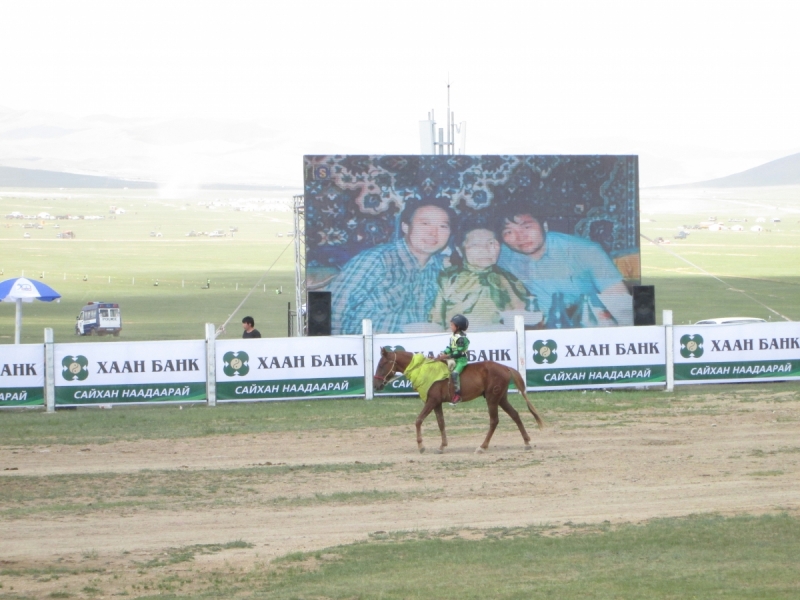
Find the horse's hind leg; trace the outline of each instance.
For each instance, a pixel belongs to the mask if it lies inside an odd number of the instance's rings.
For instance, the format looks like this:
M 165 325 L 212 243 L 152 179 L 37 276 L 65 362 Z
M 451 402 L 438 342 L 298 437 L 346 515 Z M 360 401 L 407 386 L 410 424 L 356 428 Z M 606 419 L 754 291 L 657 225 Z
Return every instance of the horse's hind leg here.
M 439 402 L 431 399 L 431 395 L 430 393 L 428 399 L 422 410 L 418 416 L 415 423 L 416 428 L 418 448 L 420 453 L 424 453 L 425 449 L 422 438 L 422 425 L 425 419 Z M 442 420 L 442 424 L 440 427 L 444 426 Z
M 441 403 L 435 405 L 434 409 L 436 416 L 441 435 L 441 446 L 436 453 L 441 454 L 448 445 L 447 438 L 445 430 L 445 424 L 443 411 Z
M 525 443 L 525 450 L 532 450 L 530 443 L 531 439 L 526 430 L 518 412 L 510 403 L 506 395 L 500 400 L 499 405 L 511 418 L 517 425 Z
M 481 453 L 488 449 L 489 444 L 492 437 L 499 422 L 498 407 L 497 403 L 492 401 L 487 398 L 487 403 L 490 417 L 489 430 L 483 444 L 475 450 L 476 453 Z

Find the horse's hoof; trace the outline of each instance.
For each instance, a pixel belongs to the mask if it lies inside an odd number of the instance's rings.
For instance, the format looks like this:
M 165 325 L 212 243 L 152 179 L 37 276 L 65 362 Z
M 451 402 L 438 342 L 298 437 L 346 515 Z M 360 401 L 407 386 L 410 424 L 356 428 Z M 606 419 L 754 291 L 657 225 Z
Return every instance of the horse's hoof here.
M 420 447 L 419 448 L 419 453 L 422 454 L 425 452 L 425 448 L 426 447 L 422 446 Z
M 434 450 L 434 453 L 439 455 L 444 453 L 443 449 L 439 448 Z
M 475 449 L 475 454 L 480 454 L 484 453 L 484 449 L 481 447 L 479 447 Z
M 533 450 L 532 449 L 532 446 L 529 444 L 528 444 L 524 446 L 524 450 L 529 451 Z

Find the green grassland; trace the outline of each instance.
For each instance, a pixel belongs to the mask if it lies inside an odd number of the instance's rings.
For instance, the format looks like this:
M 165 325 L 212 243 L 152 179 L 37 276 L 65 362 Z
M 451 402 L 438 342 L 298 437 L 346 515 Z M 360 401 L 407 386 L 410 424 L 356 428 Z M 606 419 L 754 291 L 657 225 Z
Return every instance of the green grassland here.
M 123 313 L 122 340 L 195 339 L 204 337 L 204 323 L 222 324 L 272 264 L 276 263 L 230 324 L 227 335 L 239 336 L 241 317 L 252 314 L 263 336 L 286 336 L 288 301 L 294 309 L 294 239 L 286 234 L 293 230 L 292 212 L 240 212 L 229 206 L 204 206 L 215 199 L 267 197 L 266 192 L 206 192 L 185 200 L 161 199 L 153 192 L 128 191 L 124 193 L 71 190 L 68 198 L 48 196 L 46 191 L 32 198 L 7 192 L 0 199 L 0 267 L 4 278 L 24 276 L 43 281 L 63 294 L 60 304 L 36 302 L 24 305 L 22 342 L 41 342 L 43 327 L 53 327 L 56 341 L 73 341 L 75 317 L 87 301 L 119 302 Z M 46 210 L 49 214 L 102 215 L 104 220 L 41 221 L 44 229 L 22 229 L 23 221 L 2 219 L 13 210 L 33 215 Z M 0 343 L 13 341 L 14 305 L 0 303 Z M 219 229 L 228 234 L 225 238 L 187 237 L 188 231 L 207 232 Z M 57 232 L 75 231 L 76 239 L 56 239 Z M 109 215 L 109 206 L 125 208 L 125 215 Z M 289 203 L 290 194 L 269 196 Z M 151 237 L 149 232 L 160 233 L 162 237 Z M 229 228 L 238 227 L 232 238 Z M 209 279 L 211 287 L 203 289 Z
M 42 280 L 63 294 L 61 304 L 36 302 L 24 305 L 23 342 L 40 342 L 44 327 L 53 327 L 57 342 L 74 340 L 74 319 L 85 302 L 98 300 L 120 303 L 124 321 L 122 340 L 195 339 L 203 337 L 203 323 L 222 324 L 274 262 L 272 269 L 230 323 L 226 336 L 237 336 L 242 315 L 253 315 L 263 336 L 286 336 L 288 302 L 294 303 L 294 247 L 288 234 L 293 228 L 292 212 L 241 212 L 226 204 L 229 199 L 264 198 L 291 201 L 290 193 L 204 191 L 182 199 L 160 197 L 156 191 L 130 190 L 2 191 L 0 205 L 0 278 L 26 276 Z M 800 187 L 731 190 L 651 189 L 641 191 L 642 234 L 651 239 L 662 237 L 672 243 L 656 246 L 642 239 L 642 283 L 656 285 L 657 310 L 672 309 L 676 323 L 689 323 L 703 318 L 741 315 L 774 319 L 800 319 L 800 304 L 796 300 L 800 283 Z M 1 219 L 14 210 L 32 215 L 44 211 L 54 214 L 103 215 L 104 220 L 42 221 L 43 229 L 22 229 L 23 221 Z M 712 216 L 731 225 L 730 219 L 747 219 L 744 232 L 692 230 L 686 240 L 673 239 L 681 226 L 702 223 Z M 14 306 L 0 303 L 0 343 L 13 342 Z M 239 227 L 232 238 L 186 237 L 188 231 L 225 230 Z M 760 234 L 749 231 L 759 217 L 767 219 Z M 56 233 L 74 230 L 76 240 L 56 239 Z M 111 205 L 126 209 L 125 215 L 109 215 Z M 80 338 L 104 343 L 113 338 Z M 781 217 L 781 223 L 771 223 L 772 217 Z M 210 289 L 202 289 L 210 278 Z M 208 206 L 214 200 L 224 204 Z
M 569 535 L 555 535 L 546 527 L 489 530 L 481 541 L 462 539 L 458 533 L 408 535 L 406 539 L 374 539 L 364 543 L 328 549 L 324 552 L 292 554 L 284 559 L 282 570 L 252 569 L 251 578 L 235 583 L 229 579 L 221 595 L 232 597 L 242 588 L 255 593 L 246 597 L 293 598 L 394 598 L 511 599 L 521 598 L 598 599 L 637 598 L 796 598 L 800 590 L 796 574 L 796 553 L 800 548 L 800 520 L 784 515 L 727 518 L 708 516 L 658 520 L 642 525 L 573 527 Z M 215 597 L 209 588 L 202 597 Z M 188 597 L 178 593 L 173 598 Z
M 705 190 L 695 189 L 648 189 L 641 192 L 641 233 L 651 239 L 663 238 L 671 243 L 655 245 L 641 239 L 642 284 L 656 286 L 657 311 L 673 309 L 675 324 L 691 323 L 701 319 L 730 316 L 750 316 L 773 320 L 782 320 L 770 308 L 791 320 L 800 320 L 800 304 L 797 300 L 800 289 L 800 187 L 777 187 L 758 189 Z M 730 225 L 741 225 L 745 231 L 688 230 L 688 238 L 680 241 L 674 237 L 683 226 L 698 225 L 711 217 Z M 749 231 L 754 226 L 764 227 L 762 233 Z M 781 222 L 773 223 L 771 218 L 780 218 Z
M 125 556 L 111 567 L 108 559 L 89 551 L 76 561 L 25 568 L 0 565 L 0 600 L 25 600 L 34 596 L 14 591 L 25 578 L 56 589 L 45 597 L 54 598 L 126 597 L 138 600 L 221 599 L 418 599 L 583 599 L 606 600 L 637 598 L 692 599 L 795 599 L 800 593 L 796 558 L 800 549 L 800 520 L 786 514 L 729 517 L 706 515 L 654 520 L 644 524 L 598 525 L 567 524 L 564 528 L 541 526 L 456 531 L 375 533 L 366 541 L 307 553 L 295 552 L 272 562 L 260 561 L 244 568 L 227 561 L 212 569 L 201 568 L 197 557 L 253 547 L 247 540 L 171 548 L 148 561 Z

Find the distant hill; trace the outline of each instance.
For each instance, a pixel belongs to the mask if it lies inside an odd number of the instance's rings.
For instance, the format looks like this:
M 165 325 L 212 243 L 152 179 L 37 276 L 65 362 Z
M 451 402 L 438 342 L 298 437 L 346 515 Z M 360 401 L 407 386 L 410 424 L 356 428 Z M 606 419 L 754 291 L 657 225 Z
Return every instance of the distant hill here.
M 105 188 L 154 189 L 158 187 L 156 183 L 144 181 L 133 181 L 100 176 L 85 175 L 44 170 L 7 167 L 0 166 L 0 187 L 64 188 Z
M 0 165 L 22 169 L 46 170 L 60 173 L 102 175 L 131 182 L 157 182 L 173 189 L 192 189 L 204 184 L 222 184 L 218 189 L 272 189 L 275 185 L 299 190 L 303 181 L 302 157 L 315 147 L 338 147 L 339 141 L 332 143 L 317 140 L 311 148 L 307 139 L 290 131 L 272 129 L 273 121 L 201 118 L 122 118 L 105 115 L 80 117 L 42 111 L 9 109 L 0 105 Z M 6 172 L 0 185 L 12 185 L 69 187 L 90 185 L 132 187 L 129 183 L 95 180 L 56 182 L 43 181 L 39 176 L 34 183 L 14 179 L 10 183 Z
M 744 171 L 720 178 L 688 184 L 677 185 L 667 187 L 760 187 L 769 186 L 800 185 L 800 152 Z
M 46 170 L 29 169 L 0 166 L 0 188 L 6 187 L 13 188 L 72 188 L 135 189 L 158 189 L 158 183 L 154 182 L 119 179 L 110 177 L 84 175 Z M 199 186 L 201 189 L 214 190 L 282 191 L 293 190 L 298 191 L 293 188 L 282 186 L 235 184 L 206 184 Z

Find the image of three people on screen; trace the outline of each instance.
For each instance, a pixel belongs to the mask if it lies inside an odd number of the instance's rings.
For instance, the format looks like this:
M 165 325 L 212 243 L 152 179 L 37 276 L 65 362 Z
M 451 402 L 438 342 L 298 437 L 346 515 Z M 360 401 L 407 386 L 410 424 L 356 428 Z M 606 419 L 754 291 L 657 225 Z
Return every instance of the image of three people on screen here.
M 456 215 L 446 198 L 406 203 L 399 217 L 399 228 L 394 240 L 365 250 L 349 260 L 328 287 L 332 294 L 332 334 L 361 334 L 363 319 L 372 319 L 374 333 L 416 333 L 445 331 L 452 314 L 464 314 L 470 321 L 470 331 L 487 331 L 513 328 L 515 315 L 522 315 L 528 328 L 556 328 L 633 325 L 633 313 L 631 296 L 620 271 L 602 246 L 586 238 L 547 230 L 546 219 L 538 215 L 532 202 L 507 203 L 487 211 Z

